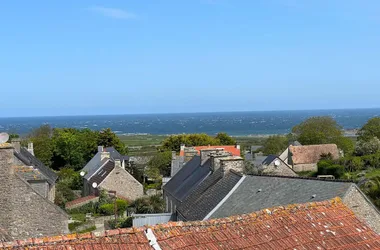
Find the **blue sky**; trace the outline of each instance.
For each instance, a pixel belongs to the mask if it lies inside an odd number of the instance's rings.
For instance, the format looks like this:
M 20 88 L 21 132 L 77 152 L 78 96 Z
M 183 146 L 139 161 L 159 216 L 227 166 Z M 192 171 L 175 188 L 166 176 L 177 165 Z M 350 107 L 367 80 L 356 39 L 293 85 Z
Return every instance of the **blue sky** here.
M 376 0 L 202 0 L 171 0 L 69 1 L 8 1 L 0 2 L 0 81 L 1 88 L 0 116 L 22 116 L 112 114 L 268 110 L 357 108 L 380 107 L 380 2 Z

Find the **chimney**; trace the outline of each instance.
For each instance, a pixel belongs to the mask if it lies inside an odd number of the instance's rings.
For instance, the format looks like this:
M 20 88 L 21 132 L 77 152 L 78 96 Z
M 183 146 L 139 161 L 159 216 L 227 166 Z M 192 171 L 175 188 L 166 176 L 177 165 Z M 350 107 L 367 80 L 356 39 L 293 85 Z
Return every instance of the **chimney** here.
M 110 159 L 110 152 L 106 152 L 102 151 L 104 152 L 100 152 L 100 161 L 101 161 L 105 159 Z
M 28 150 L 34 157 L 34 149 L 33 142 L 29 142 L 28 145 L 27 151 Z
M 224 158 L 232 156 L 233 155 L 229 152 L 225 151 L 222 151 L 218 153 L 212 153 L 210 156 L 211 163 L 210 165 L 211 171 L 215 172 L 217 170 L 220 168 L 220 160 Z
M 236 144 L 235 147 L 236 149 L 240 150 L 240 145 Z
M 117 167 L 122 168 L 122 164 L 120 160 L 116 160 L 114 161 L 115 165 L 115 169 Z
M 103 146 L 98 146 L 98 152 L 103 152 L 104 150 Z
M 9 180 L 9 178 L 13 173 L 13 167 L 12 169 L 13 161 L 13 153 L 14 149 L 12 145 L 8 143 L 2 143 L 4 144 L 0 144 L 0 185 L 4 185 L 4 187 L 7 187 L 11 183 L 7 183 L 7 180 Z
M 187 162 L 193 158 L 194 156 L 198 154 L 198 151 L 191 147 L 192 148 L 187 147 L 189 148 L 185 148 L 184 153 L 184 158 L 185 162 Z
M 21 144 L 21 140 L 19 138 L 15 138 L 11 140 L 11 143 L 14 148 L 14 149 L 16 152 L 20 152 Z
M 204 149 L 200 150 L 200 154 L 201 162 L 202 165 L 209 159 L 211 154 L 216 154 L 220 152 L 224 151 L 224 149 L 216 148 L 211 148 L 209 149 Z
M 177 157 L 176 158 L 177 154 L 176 156 L 176 151 L 172 151 L 172 161 L 176 159 Z
M 231 157 L 227 157 L 220 159 L 220 166 L 225 174 L 229 172 L 230 170 L 234 170 L 234 171 L 239 173 L 243 173 L 244 169 L 244 159 L 238 156 L 229 156 Z

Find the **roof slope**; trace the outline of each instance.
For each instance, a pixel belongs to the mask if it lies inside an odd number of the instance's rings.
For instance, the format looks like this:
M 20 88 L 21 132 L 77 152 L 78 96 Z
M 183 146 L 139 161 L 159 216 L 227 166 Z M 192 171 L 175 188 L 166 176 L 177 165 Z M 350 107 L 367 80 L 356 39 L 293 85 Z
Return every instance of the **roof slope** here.
M 335 197 L 343 197 L 349 190 L 353 183 L 347 182 L 332 181 L 317 179 L 295 177 L 255 175 L 248 175 L 240 185 L 218 209 L 211 216 L 211 218 L 219 218 L 241 214 L 248 213 L 270 207 L 279 206 L 317 201 L 321 201 L 331 199 Z
M 27 165 L 36 167 L 45 177 L 49 184 L 54 184 L 58 178 L 57 174 L 52 170 L 48 167 L 46 166 L 37 158 L 26 149 L 22 146 L 19 153 L 14 150 L 14 155 L 25 164 Z
M 183 201 L 198 185 L 200 183 L 211 173 L 210 166 L 210 159 L 208 159 L 202 166 L 200 160 L 200 156 L 195 156 L 182 167 L 177 173 L 164 187 L 165 192 L 169 193 L 175 198 L 180 201 Z
M 345 206 L 339 198 L 332 201 L 328 201 L 268 209 L 255 213 L 214 220 L 198 222 L 180 222 L 154 226 L 153 231 L 158 241 L 158 245 L 163 249 L 287 249 L 380 249 L 380 236 L 355 217 L 354 213 Z
M 224 175 L 223 171 L 220 167 L 219 169 L 210 175 L 193 191 L 177 209 L 184 219 L 188 220 L 203 220 L 219 203 L 232 189 L 239 181 L 243 176 L 232 171 L 230 171 Z
M 240 156 L 240 149 L 239 149 L 235 146 L 197 146 L 193 147 L 198 153 L 199 154 L 200 154 L 200 150 L 209 149 L 225 149 L 223 150 L 232 153 L 232 155 L 236 156 Z M 185 155 L 183 150 L 180 151 L 180 156 L 184 156 Z
M 332 200 L 294 205 L 290 205 L 286 207 L 276 207 L 249 214 L 214 220 L 193 222 L 171 222 L 150 227 L 160 249 L 281 249 L 356 249 L 380 249 L 380 236 L 356 218 L 353 212 L 343 204 L 339 197 Z M 120 229 L 108 231 L 100 235 L 89 233 L 79 235 L 73 234 L 64 236 L 48 237 L 37 239 L 0 243 L 0 248 L 25 249 L 128 249 L 153 249 L 143 231 L 147 228 Z
M 110 153 L 110 157 L 115 160 L 127 160 L 130 158 L 127 156 L 122 155 L 113 147 L 106 147 L 105 149 L 104 147 L 104 152 L 108 152 Z
M 92 175 L 90 179 L 88 179 L 88 182 L 91 184 L 95 182 L 96 183 L 99 185 L 111 172 L 115 167 L 115 163 L 112 160 L 106 159 L 106 161 L 98 171 Z
M 293 163 L 294 164 L 309 164 L 316 163 L 319 161 L 322 154 L 327 154 L 331 153 L 332 157 L 335 159 L 339 158 L 339 152 L 338 148 L 336 144 L 321 144 L 319 145 L 295 146 L 289 146 L 289 150 L 290 150 Z
M 0 242 L 0 248 L 25 249 L 69 249 L 73 250 L 94 249 L 131 249 L 148 250 L 152 249 L 144 233 L 144 228 L 140 228 L 138 229 L 120 229 L 107 231 L 101 234 L 96 235 L 92 233 L 88 233 L 79 235 L 75 234 L 60 236 L 48 237 L 36 239 L 31 239 L 23 241 L 18 241 L 3 243 Z

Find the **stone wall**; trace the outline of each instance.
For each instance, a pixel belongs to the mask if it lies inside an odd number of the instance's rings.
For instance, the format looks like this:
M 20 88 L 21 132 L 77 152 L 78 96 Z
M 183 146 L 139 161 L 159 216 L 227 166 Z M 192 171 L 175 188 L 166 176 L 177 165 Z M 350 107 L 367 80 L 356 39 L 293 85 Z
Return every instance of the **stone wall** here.
M 53 235 L 59 235 L 68 233 L 68 217 L 66 213 L 58 207 L 40 195 L 36 193 L 32 187 L 25 181 L 14 174 L 13 169 L 13 148 L 6 148 L 3 144 L 0 148 L 0 220 L 2 225 L 12 239 L 24 239 L 32 237 L 37 237 Z
M 318 170 L 317 163 L 312 163 L 314 164 L 298 164 L 293 166 L 293 170 L 296 172 L 313 171 L 314 171 L 314 172 Z
M 259 171 L 260 171 L 261 174 L 280 175 L 281 176 L 298 176 L 290 167 L 283 162 L 279 160 L 280 164 L 279 166 L 275 166 L 274 161 L 269 164 L 270 165 L 265 165 L 261 166 Z
M 233 170 L 240 173 L 243 173 L 244 169 L 244 160 L 240 157 L 223 157 L 225 158 L 221 158 L 220 161 L 221 167 L 226 174 L 228 171 Z
M 359 189 L 354 183 L 353 185 L 345 196 L 344 195 L 343 201 L 355 214 L 358 218 L 365 222 L 369 226 L 377 233 L 380 234 L 380 213 L 372 203 L 368 199 Z
M 48 185 L 47 181 L 28 181 L 32 188 L 39 194 L 45 198 L 48 198 L 49 192 L 49 183 Z
M 139 182 L 131 175 L 125 170 L 119 167 L 115 167 L 111 172 L 104 180 L 103 182 L 99 184 L 99 188 L 109 191 L 116 191 L 118 196 L 120 195 L 130 200 L 134 200 L 143 196 L 144 194 L 143 185 Z

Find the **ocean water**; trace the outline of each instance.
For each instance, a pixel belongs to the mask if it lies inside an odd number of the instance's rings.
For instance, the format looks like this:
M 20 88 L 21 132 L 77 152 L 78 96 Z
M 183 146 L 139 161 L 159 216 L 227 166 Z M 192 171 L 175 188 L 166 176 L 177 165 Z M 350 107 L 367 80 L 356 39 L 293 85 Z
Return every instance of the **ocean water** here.
M 327 115 L 333 117 L 344 129 L 353 129 L 360 128 L 369 119 L 373 117 L 380 116 L 380 109 L 362 109 L 348 110 L 324 110 L 302 111 L 271 111 L 249 112 L 204 113 L 168 114 L 118 115 L 80 116 L 44 117 L 12 118 L 0 118 L 0 132 L 27 134 L 33 129 L 45 124 L 49 124 L 53 127 L 62 127 L 87 128 L 95 130 L 99 130 L 105 128 L 110 128 L 118 134 L 169 134 L 192 133 L 206 133 L 212 135 L 222 131 L 235 136 L 246 135 L 284 134 L 289 132 L 293 126 L 312 116 L 323 116 Z

